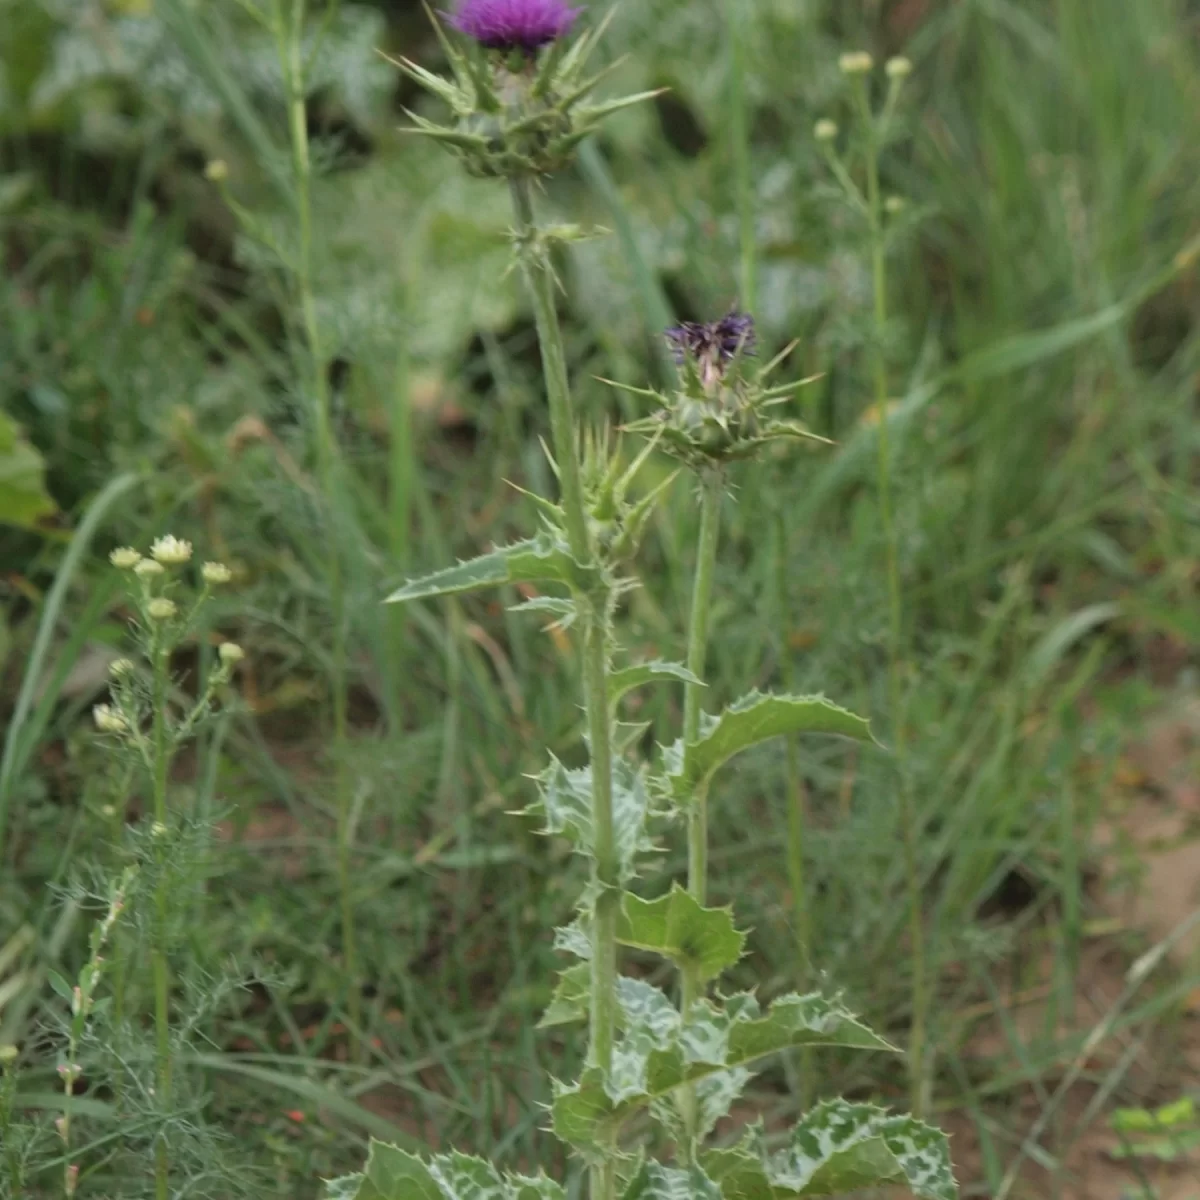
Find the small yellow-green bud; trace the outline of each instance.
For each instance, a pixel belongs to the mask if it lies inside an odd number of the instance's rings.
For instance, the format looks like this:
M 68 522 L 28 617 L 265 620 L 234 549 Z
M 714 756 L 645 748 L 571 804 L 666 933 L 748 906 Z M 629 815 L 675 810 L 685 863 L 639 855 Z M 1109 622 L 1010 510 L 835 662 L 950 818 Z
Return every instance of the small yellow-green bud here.
M 168 832 L 166 824 L 156 821 L 151 825 L 151 834 L 156 839 L 160 839 L 166 836 Z
M 907 57 L 898 56 L 888 59 L 885 65 L 885 70 L 888 77 L 894 80 L 901 80 L 906 78 L 912 73 L 913 64 Z
M 221 662 L 228 665 L 232 665 L 245 659 L 245 652 L 241 646 L 232 642 L 224 642 L 219 648 L 218 652 Z
M 829 142 L 835 139 L 839 133 L 838 125 L 832 119 L 822 119 L 817 121 L 814 127 L 814 135 L 817 140 L 821 142 Z
M 202 567 L 202 578 L 207 583 L 215 585 L 226 584 L 232 580 L 232 570 L 222 562 L 205 562 Z
M 101 704 L 93 707 L 93 718 L 96 726 L 101 732 L 118 733 L 125 731 L 128 727 L 125 719 L 109 705 Z
M 863 51 L 842 54 L 839 59 L 839 68 L 842 73 L 848 75 L 856 75 L 867 74 L 873 69 L 874 59 L 870 53 Z
M 132 673 L 135 669 L 135 665 L 129 658 L 119 658 L 110 663 L 108 670 L 110 676 L 114 678 L 120 678 Z
M 164 597 L 158 597 L 151 600 L 147 606 L 147 615 L 153 620 L 169 620 L 177 614 L 177 607 L 173 601 Z
M 0 1044 L 0 1064 L 8 1064 L 15 1061 L 19 1054 L 19 1050 L 16 1045 L 5 1043 L 7 1044 Z
M 132 568 L 139 577 L 146 578 L 162 575 L 165 570 L 163 565 L 153 559 L 142 559 Z
M 229 171 L 227 163 L 221 159 L 217 159 L 207 162 L 204 173 L 207 180 L 216 183 L 224 182 L 228 177 Z
M 192 558 L 192 546 L 190 542 L 179 539 L 170 534 L 155 540 L 151 548 L 151 554 L 154 559 L 165 565 L 181 565 L 186 563 Z
M 895 195 L 887 197 L 884 203 L 884 207 L 889 214 L 897 214 L 903 211 L 906 206 L 905 198 Z
M 109 557 L 113 566 L 124 570 L 135 568 L 142 559 L 138 551 L 129 547 L 122 547 L 112 551 Z

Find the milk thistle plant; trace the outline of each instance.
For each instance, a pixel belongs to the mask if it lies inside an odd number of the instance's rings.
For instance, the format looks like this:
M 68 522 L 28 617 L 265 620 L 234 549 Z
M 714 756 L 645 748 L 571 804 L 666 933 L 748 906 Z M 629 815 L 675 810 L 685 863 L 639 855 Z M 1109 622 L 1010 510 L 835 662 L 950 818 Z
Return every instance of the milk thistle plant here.
M 535 497 L 542 524 L 535 536 L 407 584 L 389 599 L 410 602 L 514 582 L 560 591 L 524 605 L 572 627 L 581 663 L 588 763 L 572 769 L 553 758 L 538 778 L 539 797 L 529 806 L 547 833 L 567 839 L 591 867 L 575 920 L 556 934 L 556 945 L 578 961 L 563 970 L 542 1026 L 586 1021 L 589 1047 L 578 1079 L 553 1082 L 550 1127 L 587 1169 L 592 1200 L 825 1196 L 896 1183 L 920 1197 L 948 1200 L 956 1195 L 945 1136 L 921 1122 L 862 1103 L 826 1100 L 803 1116 L 781 1149 L 770 1153 L 757 1125 L 732 1145 L 714 1148 L 709 1137 L 763 1059 L 796 1046 L 892 1051 L 835 996 L 789 994 L 765 1007 L 753 992 L 722 995 L 714 985 L 741 957 L 745 939 L 728 908 L 707 907 L 707 799 L 716 773 L 736 754 L 775 736 L 818 732 L 869 741 L 868 722 L 818 696 L 751 694 L 715 714 L 705 713 L 703 676 L 720 515 L 730 465 L 774 441 L 812 436 L 779 412 L 798 384 L 770 384 L 779 360 L 754 368 L 755 323 L 743 312 L 667 332 L 679 366 L 679 387 L 667 395 L 633 388 L 655 408 L 632 428 L 651 435 L 644 452 L 628 465 L 603 433 L 581 427 L 574 410 L 555 300 L 551 248 L 576 232 L 542 223 L 534 200 L 537 177 L 558 167 L 603 115 L 643 97 L 583 105 L 599 76 L 584 73 L 599 30 L 568 39 L 579 14 L 560 0 L 466 0 L 439 29 L 455 78 L 448 82 L 405 60 L 400 67 L 452 107 L 452 125 L 420 119 L 417 130 L 445 143 L 476 173 L 506 179 L 514 200 L 514 248 L 534 307 L 545 378 L 559 496 Z M 628 661 L 619 644 L 615 619 L 619 598 L 635 584 L 631 564 L 660 488 L 637 500 L 630 492 L 642 462 L 655 447 L 674 455 L 694 475 L 702 496 L 702 522 L 686 663 Z M 361 1200 L 566 1200 L 564 1185 L 546 1177 L 507 1174 L 485 1160 L 456 1153 L 419 1156 L 376 1141 L 363 1172 L 330 1183 L 331 1196 Z M 618 721 L 622 697 L 644 686 L 684 687 L 683 735 L 652 762 L 638 762 L 633 749 L 643 729 Z M 641 884 L 657 836 L 674 818 L 688 828 L 688 887 Z M 679 997 L 618 971 L 619 946 L 660 955 L 679 972 Z M 653 1153 L 669 1143 L 674 1155 L 662 1162 Z

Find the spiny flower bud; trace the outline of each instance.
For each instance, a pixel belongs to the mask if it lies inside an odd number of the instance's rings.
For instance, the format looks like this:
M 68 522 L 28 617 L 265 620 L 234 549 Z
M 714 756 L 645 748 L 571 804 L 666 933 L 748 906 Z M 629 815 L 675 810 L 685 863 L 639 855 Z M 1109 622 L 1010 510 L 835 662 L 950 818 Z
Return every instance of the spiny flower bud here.
M 204 562 L 201 571 L 202 577 L 205 582 L 214 585 L 226 584 L 232 580 L 232 570 L 222 562 Z
M 126 570 L 134 568 L 143 559 L 138 551 L 129 547 L 122 547 L 112 551 L 109 558 L 113 566 Z
M 565 36 L 582 10 L 571 7 L 562 0 L 463 0 L 456 12 L 448 15 L 448 22 L 455 29 L 489 49 L 504 50 L 518 49 L 530 53 Z
M 115 679 L 123 677 L 131 673 L 135 670 L 135 665 L 129 658 L 118 658 L 109 665 L 108 671 L 110 676 Z
M 192 546 L 190 542 L 179 539 L 171 535 L 166 535 L 155 540 L 151 548 L 151 554 L 154 559 L 165 565 L 181 565 L 187 563 L 192 558 Z
M 898 56 L 888 59 L 885 65 L 885 70 L 888 77 L 894 80 L 901 80 L 908 77 L 912 73 L 913 64 L 907 57 Z
M 838 126 L 833 120 L 827 119 L 822 119 L 817 121 L 814 127 L 814 135 L 817 140 L 823 142 L 828 142 L 834 140 L 837 136 L 839 131 Z
M 147 606 L 147 614 L 153 621 L 168 620 L 177 615 L 177 605 L 172 601 L 164 597 L 158 597 L 151 600 Z
M 80 1077 L 82 1070 L 78 1064 L 68 1064 L 64 1063 L 58 1065 L 57 1070 L 58 1075 L 67 1083 L 71 1085 Z
M 231 665 L 241 661 L 245 658 L 245 653 L 241 646 L 232 642 L 225 642 L 219 647 L 218 654 L 221 661 L 226 664 Z
M 868 74 L 873 68 L 874 60 L 870 53 L 863 51 L 842 54 L 839 59 L 839 69 L 843 74 L 850 75 Z
M 151 835 L 156 839 L 162 839 L 167 835 L 168 829 L 165 823 L 156 821 L 151 825 Z
M 126 720 L 110 706 L 105 704 L 100 704 L 93 707 L 93 717 L 96 728 L 102 732 L 117 733 L 125 731 L 128 727 Z
M 162 575 L 165 570 L 164 566 L 159 562 L 152 559 L 141 559 L 133 568 L 135 573 L 142 578 L 149 578 Z

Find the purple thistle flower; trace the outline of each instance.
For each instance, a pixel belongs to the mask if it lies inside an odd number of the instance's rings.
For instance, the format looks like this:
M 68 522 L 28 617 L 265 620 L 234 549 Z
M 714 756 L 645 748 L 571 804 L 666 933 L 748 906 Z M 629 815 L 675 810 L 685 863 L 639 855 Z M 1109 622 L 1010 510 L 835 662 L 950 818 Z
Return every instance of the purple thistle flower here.
M 456 12 L 445 15 L 455 29 L 490 49 L 507 50 L 519 49 L 529 53 L 566 35 L 582 9 L 570 6 L 565 0 L 461 0 Z
M 677 362 L 682 366 L 689 358 L 695 361 L 705 386 L 709 386 L 723 376 L 725 367 L 740 355 L 753 355 L 756 347 L 756 335 L 753 316 L 734 310 L 716 322 L 687 322 L 666 331 L 665 335 Z

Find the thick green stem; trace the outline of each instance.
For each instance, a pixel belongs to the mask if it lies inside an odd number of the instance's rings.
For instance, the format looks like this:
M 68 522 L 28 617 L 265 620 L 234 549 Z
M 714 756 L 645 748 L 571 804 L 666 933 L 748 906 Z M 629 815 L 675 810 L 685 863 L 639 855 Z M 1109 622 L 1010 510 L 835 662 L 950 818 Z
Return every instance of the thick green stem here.
M 898 547 L 891 500 L 891 459 L 889 433 L 888 380 L 885 344 L 887 316 L 886 250 L 879 176 L 879 139 L 864 83 L 858 89 L 868 140 L 867 163 L 867 202 L 871 247 L 874 305 L 873 370 L 874 399 L 877 422 L 877 480 L 881 529 L 885 543 L 889 622 L 888 687 L 891 727 L 899 778 L 899 810 L 908 901 L 912 960 L 912 1018 L 909 1046 L 910 1106 L 918 1117 L 924 1109 L 925 1045 L 928 994 L 927 989 L 925 943 L 913 797 L 907 761 L 903 677 L 903 634 Z
M 303 45 L 307 0 L 293 0 L 287 20 L 276 10 L 283 71 L 288 87 L 288 115 L 295 193 L 297 240 L 294 268 L 311 373 L 311 386 L 314 399 L 314 436 L 320 492 L 326 511 L 327 562 L 333 640 L 330 683 L 333 723 L 337 868 L 343 957 L 348 989 L 347 1009 L 352 1056 L 357 1058 L 361 1016 L 361 997 L 351 885 L 352 800 L 348 774 L 348 705 L 345 583 L 337 527 L 337 459 L 326 358 L 316 306 L 312 246 L 312 166 L 308 136 Z
M 713 586 L 720 528 L 720 509 L 723 492 L 723 474 L 712 471 L 702 479 L 701 520 L 689 626 L 687 669 L 698 680 L 703 680 L 706 662 Z M 701 904 L 706 903 L 707 883 L 707 789 L 700 789 L 692 799 L 688 819 L 688 838 L 689 858 L 688 889 Z M 702 684 L 685 684 L 684 735 L 685 744 L 699 739 Z
M 533 301 L 543 367 L 553 442 L 568 540 L 572 554 L 581 563 L 590 562 L 592 555 L 587 529 L 586 509 L 577 453 L 577 440 L 562 336 L 555 303 L 555 282 L 547 247 L 541 242 L 535 215 L 530 181 L 524 177 L 513 177 L 510 186 L 517 222 L 517 234 L 525 279 Z
M 156 1101 L 163 1110 L 169 1105 L 171 1082 L 168 937 L 169 915 L 169 885 L 166 875 L 166 857 L 162 847 L 168 830 L 167 788 L 170 754 L 167 720 L 168 650 L 161 633 L 156 633 L 153 649 L 153 799 L 154 825 L 152 831 L 156 847 L 155 928 L 153 955 L 153 974 L 156 1047 Z M 155 1155 L 155 1184 L 156 1200 L 167 1200 L 169 1193 L 169 1153 L 165 1138 L 159 1135 Z
M 714 470 L 702 475 L 701 519 L 689 625 L 687 667 L 696 680 L 704 681 L 712 598 L 720 528 L 720 511 L 724 487 L 724 473 Z M 702 783 L 690 798 L 688 813 L 688 890 L 701 905 L 706 904 L 708 863 L 708 788 Z M 702 683 L 687 683 L 685 687 L 683 733 L 685 744 L 697 741 L 700 731 Z M 689 1162 L 694 1152 L 698 1115 L 694 1088 L 688 1086 L 680 1089 L 680 1108 L 688 1138 L 688 1146 L 684 1148 L 684 1158 Z M 681 1010 L 686 1018 L 694 1002 L 703 996 L 703 987 L 695 970 L 685 967 L 681 979 Z
M 608 648 L 610 595 L 602 584 L 592 594 L 576 596 L 581 616 L 582 668 L 591 764 L 594 849 L 592 883 L 597 898 L 593 922 L 592 967 L 588 1062 L 607 1074 L 611 1071 L 617 1012 L 616 975 L 617 952 L 616 937 L 620 898 L 620 877 L 613 822 L 612 745 Z M 539 237 L 529 179 L 512 178 L 511 189 L 517 224 L 516 232 L 524 276 L 533 302 L 543 365 L 566 532 L 572 556 L 595 575 L 596 557 L 588 531 L 587 513 L 577 453 L 577 437 L 562 337 L 555 305 L 553 272 L 546 247 Z M 590 1168 L 591 1200 L 613 1200 L 616 1189 L 614 1145 L 611 1157 Z

